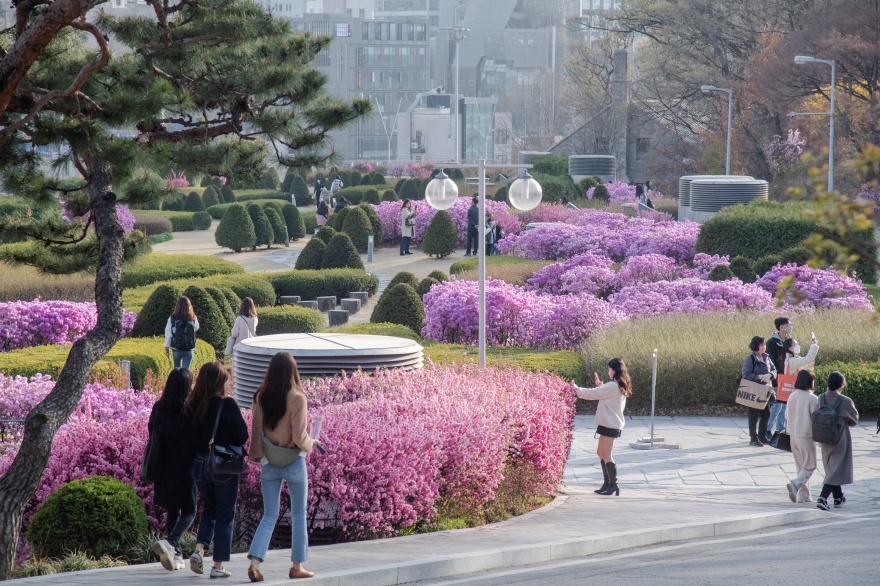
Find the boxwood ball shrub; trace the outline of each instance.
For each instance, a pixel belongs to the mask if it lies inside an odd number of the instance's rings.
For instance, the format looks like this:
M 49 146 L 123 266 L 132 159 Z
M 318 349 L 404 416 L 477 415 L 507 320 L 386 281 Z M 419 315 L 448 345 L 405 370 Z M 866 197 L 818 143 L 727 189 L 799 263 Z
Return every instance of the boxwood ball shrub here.
M 406 199 L 415 200 L 424 198 L 424 194 L 421 190 L 421 181 L 415 178 L 411 178 L 406 180 L 401 189 L 399 194 L 401 199 Z
M 212 187 L 206 188 L 201 197 L 204 208 L 206 209 L 214 205 L 217 205 L 221 203 L 220 198 L 216 190 Z
M 265 203 L 264 207 L 264 211 L 271 227 L 274 235 L 273 243 L 283 245 L 288 242 L 285 238 L 287 231 L 286 225 L 281 216 L 275 207 Z
M 497 190 L 492 199 L 499 202 L 504 202 L 507 200 L 508 192 L 508 186 L 501 186 Z
M 232 309 L 233 308 L 236 317 L 241 304 L 242 299 L 233 291 L 228 288 L 222 287 L 220 289 Z M 234 326 L 234 319 L 233 324 Z
M 377 171 L 373 171 L 371 174 L 371 179 L 372 177 L 371 183 L 374 185 L 379 185 L 384 186 L 386 183 L 385 178 L 383 174 Z
M 291 193 L 294 195 L 295 201 L 297 206 L 307 206 L 315 203 L 312 192 L 309 189 L 302 177 L 296 175 L 292 182 L 292 189 Z
M 261 205 L 265 211 L 267 207 L 272 207 L 280 216 L 282 213 L 284 205 L 287 205 L 282 201 L 272 199 L 274 200 L 270 200 L 261 202 Z
M 173 232 L 171 221 L 167 218 L 156 214 L 136 213 L 136 221 L 134 227 L 135 230 L 140 230 L 149 236 Z
M 205 211 L 205 206 L 201 198 L 197 192 L 193 191 L 188 195 L 184 204 L 184 211 L 196 212 L 201 211 Z
M 419 281 L 415 274 L 409 271 L 400 271 L 393 277 L 386 287 L 386 291 L 400 283 L 405 283 L 409 285 L 415 290 L 418 286 Z
M 379 205 L 380 201 L 379 191 L 375 189 L 369 189 L 364 192 L 364 195 L 362 201 L 371 204 Z
M 396 181 L 394 188 L 394 191 L 400 196 L 404 184 L 406 183 L 407 179 L 403 178 L 401 178 Z
M 372 231 L 374 238 L 374 245 L 378 247 L 382 240 L 382 223 L 377 211 L 372 205 L 362 202 L 359 206 L 367 215 L 372 226 Z
M 442 271 L 438 270 L 434 270 L 429 273 L 428 277 L 435 279 L 439 282 L 444 282 L 449 280 L 449 276 Z
M 236 202 L 236 197 L 232 189 L 229 185 L 223 185 L 220 189 L 220 199 L 222 199 L 222 203 L 230 204 Z
M 258 246 L 265 245 L 268 249 L 274 241 L 274 233 L 271 225 L 263 209 L 258 203 L 250 202 L 247 206 L 247 213 L 249 214 L 254 226 L 255 236 L 255 242 L 253 246 L 254 251 Z
M 342 232 L 348 235 L 358 252 L 363 253 L 367 252 L 368 238 L 373 232 L 373 227 L 371 222 L 364 209 L 359 206 L 353 206 L 345 217 L 342 227 Z
M 752 268 L 753 272 L 759 277 L 765 274 L 778 264 L 781 264 L 782 260 L 781 256 L 776 254 L 769 254 L 758 259 L 753 263 Z
M 312 211 L 308 211 L 299 213 L 302 218 L 304 223 L 305 229 L 305 234 L 315 234 L 318 228 L 316 216 L 316 212 Z
M 752 267 L 752 263 L 746 258 L 742 256 L 736 256 L 731 259 L 729 267 L 734 276 L 738 278 L 745 283 L 753 283 L 756 279 L 756 274 Z
M 382 192 L 381 201 L 395 202 L 400 200 L 398 194 L 392 189 L 387 189 Z
M 349 174 L 350 182 L 351 186 L 357 186 L 361 185 L 361 181 L 362 177 L 361 173 L 357 171 L 353 171 Z
M 297 206 L 292 204 L 285 204 L 282 209 L 283 218 L 287 228 L 289 237 L 292 241 L 296 241 L 302 238 L 306 235 L 306 228 L 304 220 Z
M 326 250 L 327 246 L 321 238 L 317 237 L 313 237 L 307 243 L 297 258 L 295 265 L 295 269 L 300 270 L 318 270 L 321 268 L 322 260 Z
M 610 202 L 610 194 L 607 187 L 604 185 L 597 185 L 593 193 L 593 199 L 605 202 Z
M 416 290 L 420 297 L 424 297 L 424 295 L 428 293 L 433 285 L 439 285 L 440 281 L 431 277 L 427 277 L 420 281 Z
M 140 311 L 129 336 L 141 338 L 164 335 L 167 320 L 173 311 L 181 294 L 178 288 L 169 284 L 164 284 L 157 286 Z
M 305 300 L 313 300 L 320 296 L 328 296 L 333 295 L 340 299 L 350 296 L 350 292 L 364 291 L 373 296 L 378 288 L 378 277 L 366 273 L 362 270 L 352 269 L 332 269 L 330 270 L 298 270 L 268 273 L 267 277 L 278 296 L 287 295 L 299 295 Z
M 452 254 L 456 249 L 458 242 L 458 233 L 456 228 L 449 213 L 441 210 L 436 213 L 429 224 L 423 237 L 422 246 L 422 251 L 430 256 L 434 256 L 438 258 L 444 258 Z
M 215 240 L 218 245 L 225 248 L 229 248 L 236 252 L 240 252 L 246 248 L 255 247 L 256 237 L 254 224 L 247 210 L 240 204 L 232 204 L 222 217 L 215 232 Z
M 203 211 L 198 211 L 193 214 L 192 219 L 194 229 L 199 231 L 206 230 L 210 228 L 212 222 L 212 218 L 207 212 Z
M 227 324 L 231 329 L 235 322 L 238 306 L 234 308 L 231 305 L 221 289 L 215 286 L 207 286 L 204 289 L 214 300 L 220 310 L 223 317 Z
M 202 287 L 194 285 L 187 288 L 183 294 L 189 298 L 199 322 L 200 326 L 196 334 L 197 338 L 205 341 L 209 344 L 219 353 L 224 351 L 226 344 L 226 339 L 230 333 L 230 328 L 221 310 L 211 295 Z
M 353 268 L 363 270 L 364 266 L 356 248 L 347 234 L 343 233 L 337 233 L 330 241 L 323 255 L 321 269 L 346 268 Z
M 331 239 L 336 235 L 337 231 L 332 227 L 326 224 L 322 227 L 321 227 L 315 235 L 315 237 L 321 240 L 326 244 L 329 244 Z
M 72 551 L 83 551 L 94 557 L 108 556 L 118 556 L 126 552 L 129 546 L 148 530 L 148 521 L 143 501 L 130 485 L 111 477 L 103 476 L 94 476 L 90 478 L 70 482 L 60 487 L 47 498 L 28 525 L 26 533 L 29 542 L 37 554 L 43 557 L 60 558 Z
M 348 214 L 351 212 L 352 206 L 346 206 L 336 213 L 332 214 L 327 224 L 328 225 L 338 232 L 342 232 L 343 230 L 344 222 Z
M 374 309 L 370 319 L 371 323 L 391 323 L 403 325 L 408 327 L 417 333 L 421 332 L 425 318 L 425 312 L 421 297 L 412 286 L 406 283 L 398 283 L 383 293 Z
M 173 211 L 184 211 L 184 206 L 187 196 L 178 191 L 173 191 L 162 199 L 162 210 Z M 198 192 L 190 192 L 194 194 Z
M 271 284 L 264 274 L 241 274 L 239 275 L 217 275 L 200 280 L 199 284 L 206 286 L 213 285 L 231 290 L 240 298 L 251 297 L 257 307 L 273 306 L 276 301 L 276 296 Z
M 734 275 L 729 266 L 725 265 L 717 265 L 711 270 L 707 276 L 708 280 L 717 282 L 724 281 L 732 279 Z
M 259 335 L 267 335 L 287 333 L 311 333 L 321 331 L 326 325 L 326 319 L 320 311 L 292 305 L 282 305 L 259 310 Z

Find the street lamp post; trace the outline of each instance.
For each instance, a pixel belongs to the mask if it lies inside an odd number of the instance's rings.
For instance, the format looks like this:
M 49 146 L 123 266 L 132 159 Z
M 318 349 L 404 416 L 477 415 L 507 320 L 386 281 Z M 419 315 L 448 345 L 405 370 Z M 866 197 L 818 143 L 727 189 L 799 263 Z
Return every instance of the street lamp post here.
M 821 63 L 829 65 L 831 69 L 830 107 L 828 112 L 788 113 L 789 117 L 799 116 L 820 115 L 827 115 L 829 118 L 829 143 L 828 180 L 828 192 L 834 192 L 834 147 L 835 103 L 836 69 L 836 64 L 835 60 L 828 60 L 818 59 L 811 56 L 798 55 L 794 57 L 794 62 L 799 65 L 810 63 Z
M 460 41 L 467 39 L 469 28 L 456 26 L 453 28 L 455 44 L 455 94 L 454 98 L 455 104 L 454 125 L 455 129 L 454 138 L 454 154 L 453 161 L 458 162 L 460 154 L 460 148 L 459 144 L 461 132 L 460 130 L 459 109 L 459 85 Z
M 701 85 L 701 91 L 707 93 L 715 91 L 727 93 L 728 97 L 727 135 L 726 148 L 726 175 L 731 175 L 731 137 L 732 115 L 732 89 L 715 87 L 710 85 Z
M 460 164 L 448 165 L 449 168 L 470 169 L 477 169 L 479 174 L 478 193 L 479 218 L 477 251 L 478 255 L 478 333 L 479 363 L 482 368 L 486 365 L 486 306 L 485 283 L 486 277 L 485 242 L 486 209 L 485 202 L 485 172 L 487 168 L 485 159 L 480 159 L 478 164 Z M 525 211 L 533 209 L 542 201 L 542 188 L 526 171 L 532 165 L 505 165 L 504 168 L 519 168 L 522 172 L 511 185 L 508 191 L 508 200 L 514 208 Z M 451 208 L 458 201 L 458 190 L 456 184 L 441 171 L 426 187 L 426 202 L 437 210 L 444 210 Z

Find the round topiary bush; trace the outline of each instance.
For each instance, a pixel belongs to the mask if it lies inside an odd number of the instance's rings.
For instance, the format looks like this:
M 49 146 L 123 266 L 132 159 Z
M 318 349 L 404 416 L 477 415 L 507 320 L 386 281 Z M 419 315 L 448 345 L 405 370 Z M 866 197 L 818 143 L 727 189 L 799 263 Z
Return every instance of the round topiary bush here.
M 605 185 L 597 185 L 593 193 L 593 199 L 594 199 L 606 202 L 610 202 L 610 193 Z
M 262 207 L 258 203 L 250 202 L 247 207 L 247 211 L 254 225 L 255 241 L 253 247 L 254 251 L 258 246 L 263 245 L 267 246 L 267 248 L 271 247 L 274 240 L 274 232 L 270 223 Z
M 161 284 L 151 294 L 142 308 L 129 335 L 131 337 L 148 337 L 164 335 L 166 323 L 169 317 L 174 310 L 176 303 L 180 296 L 180 291 L 175 286 L 168 284 Z
M 346 206 L 336 213 L 332 214 L 327 224 L 328 225 L 338 232 L 343 231 L 344 222 L 347 216 L 351 211 L 351 206 Z
M 273 232 L 274 237 L 273 241 L 274 243 L 283 245 L 287 243 L 285 236 L 287 231 L 285 222 L 274 206 L 266 204 L 264 207 L 264 213 L 265 213 Z
M 259 316 L 259 323 L 260 335 L 268 335 L 288 333 L 310 333 L 322 331 L 326 324 L 326 319 L 320 311 L 292 305 L 282 305 L 261 310 Z
M 303 178 L 297 175 L 293 180 L 292 185 L 292 194 L 294 195 L 295 201 L 297 206 L 307 206 L 314 203 L 314 198 Z
M 771 254 L 762 257 L 755 261 L 752 266 L 753 271 L 758 278 L 759 278 L 768 272 L 774 267 L 782 262 L 781 255 Z
M 162 209 L 166 211 L 184 211 L 184 204 L 187 198 L 188 197 L 179 192 L 174 191 L 162 198 Z M 190 192 L 195 194 L 198 196 L 197 192 Z
M 424 298 L 424 295 L 428 293 L 433 285 L 438 285 L 441 283 L 436 279 L 431 277 L 427 277 L 420 281 L 416 290 L 420 297 Z
M 188 195 L 184 204 L 184 211 L 196 212 L 201 211 L 205 211 L 205 206 L 203 203 L 201 198 L 198 193 L 193 191 Z
M 419 179 L 411 178 L 404 183 L 399 194 L 401 199 L 412 199 L 410 200 L 420 199 L 420 191 L 422 182 Z
M 793 263 L 799 265 L 806 265 L 813 256 L 809 249 L 803 246 L 796 246 L 783 250 L 779 255 L 783 264 L 788 264 Z
M 338 233 L 332 226 L 326 225 L 319 229 L 315 236 L 323 241 L 325 245 L 329 244 L 330 240 Z
M 501 186 L 494 195 L 492 199 L 499 202 L 506 202 L 508 194 L 508 186 Z
M 369 185 L 373 184 L 372 176 L 369 174 L 364 174 L 361 178 L 359 184 L 361 186 Z
M 288 169 L 285 174 L 280 189 L 283 193 L 288 194 L 292 193 L 292 186 L 294 178 L 299 175 L 290 169 Z
M 297 258 L 295 269 L 300 270 L 319 270 L 322 264 L 322 260 L 326 250 L 327 246 L 322 239 L 318 237 L 314 237 L 309 240 Z
M 394 191 L 400 196 L 403 186 L 406 183 L 407 179 L 401 178 L 395 183 Z
M 439 270 L 435 270 L 428 273 L 428 277 L 436 279 L 439 283 L 445 282 L 449 280 L 449 276 L 443 272 Z
M 348 235 L 344 233 L 337 233 L 330 241 L 323 255 L 321 269 L 342 268 L 354 268 L 363 270 L 364 266 L 359 255 L 357 250 Z
M 220 198 L 222 201 L 222 203 L 227 203 L 231 204 L 236 202 L 236 198 L 234 193 L 232 189 L 229 185 L 223 185 L 220 189 Z
M 373 232 L 373 227 L 371 222 L 364 209 L 359 206 L 352 206 L 345 218 L 342 228 L 342 232 L 348 235 L 358 252 L 363 253 L 367 251 L 368 238 Z
M 183 294 L 190 299 L 195 313 L 199 321 L 200 328 L 196 333 L 197 338 L 203 340 L 212 346 L 219 354 L 225 350 L 226 339 L 230 334 L 230 328 L 220 308 L 212 296 L 202 287 L 194 285 L 187 288 Z
M 245 248 L 254 247 L 256 240 L 255 227 L 247 210 L 241 204 L 232 204 L 223 216 L 215 232 L 215 240 L 218 245 L 239 252 Z
M 413 287 L 406 283 L 398 283 L 383 293 L 374 309 L 370 319 L 371 323 L 393 323 L 407 326 L 418 334 L 424 325 L 425 313 L 423 304 L 419 295 Z
M 730 268 L 733 275 L 745 283 L 753 283 L 756 279 L 756 275 L 752 267 L 752 263 L 746 258 L 742 256 L 735 256 L 730 261 Z
M 216 190 L 212 187 L 207 187 L 203 193 L 201 198 L 205 209 L 214 205 L 217 205 L 221 203 L 220 198 Z
M 277 213 L 281 216 L 283 208 L 285 204 L 282 200 L 270 200 L 261 204 L 264 210 L 268 207 L 274 208 Z
M 361 185 L 361 181 L 362 177 L 361 173 L 357 171 L 352 171 L 349 176 L 350 178 L 350 184 L 346 184 L 352 186 L 356 186 Z
M 380 203 L 380 199 L 379 192 L 375 189 L 369 189 L 364 192 L 363 196 L 362 201 L 367 203 L 377 205 Z
M 383 174 L 377 171 L 373 171 L 371 174 L 371 183 L 374 185 L 379 185 L 384 186 L 386 183 L 385 178 Z
M 430 256 L 435 256 L 438 258 L 443 258 L 453 253 L 456 249 L 458 242 L 458 233 L 451 217 L 448 212 L 441 210 L 436 213 L 429 224 L 423 237 L 422 246 L 422 251 Z
M 111 477 L 103 476 L 94 476 L 89 478 L 69 482 L 61 486 L 47 497 L 28 525 L 26 532 L 27 539 L 34 551 L 39 557 L 60 558 L 73 551 L 81 551 L 97 558 L 107 555 L 115 557 L 125 553 L 134 542 L 148 532 L 148 520 L 143 501 L 131 486 Z
M 342 172 L 338 174 L 341 181 L 342 181 L 343 187 L 348 187 L 352 186 L 350 173 L 346 172 Z
M 386 201 L 393 202 L 401 200 L 398 195 L 394 190 L 390 189 L 386 189 L 382 194 L 381 199 L 382 201 Z
M 210 228 L 212 221 L 212 217 L 205 211 L 194 212 L 192 219 L 193 226 L 195 230 L 206 230 Z
M 241 299 L 235 292 L 228 288 L 223 287 L 221 290 L 229 305 L 233 310 L 236 316 L 237 316 L 241 303 Z M 234 320 L 233 323 L 234 326 Z
M 215 286 L 207 286 L 203 288 L 210 295 L 217 305 L 221 312 L 225 321 L 231 329 L 234 324 L 238 307 L 232 307 L 221 289 Z
M 709 281 L 713 281 L 717 282 L 729 280 L 734 278 L 734 274 L 731 270 L 729 266 L 725 265 L 718 265 L 709 272 L 708 277 L 707 277 Z
M 359 206 L 364 210 L 372 225 L 375 246 L 378 246 L 382 240 L 382 227 L 381 220 L 377 212 L 373 206 L 363 201 Z
M 282 209 L 282 213 L 288 232 L 289 237 L 292 241 L 296 241 L 304 237 L 306 233 L 305 223 L 301 213 L 295 204 L 285 204 Z
M 409 285 L 415 290 L 418 286 L 419 281 L 413 272 L 405 271 L 400 271 L 394 276 L 388 284 L 385 290 L 387 291 L 396 285 L 401 283 L 405 283 Z

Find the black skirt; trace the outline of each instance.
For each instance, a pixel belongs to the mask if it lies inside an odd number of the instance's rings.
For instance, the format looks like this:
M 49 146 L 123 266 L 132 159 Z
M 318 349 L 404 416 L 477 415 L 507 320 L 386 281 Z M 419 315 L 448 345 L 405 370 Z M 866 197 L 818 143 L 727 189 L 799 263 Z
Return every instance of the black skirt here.
M 596 434 L 607 437 L 614 438 L 619 438 L 622 434 L 622 430 L 616 429 L 611 428 L 599 425 L 596 430 Z

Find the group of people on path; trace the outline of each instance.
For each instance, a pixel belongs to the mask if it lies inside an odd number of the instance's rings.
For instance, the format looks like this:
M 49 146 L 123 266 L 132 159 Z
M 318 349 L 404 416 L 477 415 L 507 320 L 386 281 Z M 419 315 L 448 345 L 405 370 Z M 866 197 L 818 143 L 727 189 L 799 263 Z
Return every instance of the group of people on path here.
M 477 195 L 472 198 L 472 205 L 468 208 L 467 217 L 468 226 L 467 230 L 466 251 L 464 256 L 468 257 L 477 255 L 478 251 L 478 244 L 480 240 L 479 219 L 479 199 Z M 482 231 L 485 244 L 485 254 L 488 256 L 499 254 L 495 246 L 503 237 L 502 229 L 493 218 L 491 213 L 486 212 L 486 222 Z
M 179 542 L 195 521 L 197 495 L 203 501 L 196 548 L 189 560 L 190 569 L 197 574 L 205 573 L 205 550 L 213 544 L 213 565 L 209 572 L 211 578 L 227 578 L 231 574 L 222 564 L 230 560 L 239 483 L 239 474 L 214 472 L 209 462 L 211 445 L 242 448 L 251 438 L 249 460 L 260 463 L 264 513 L 250 546 L 248 577 L 253 582 L 263 581 L 261 570 L 279 514 L 282 483 L 287 483 L 291 498 L 292 540 L 290 578 L 307 578 L 313 575 L 301 565 L 308 560 L 308 541 L 306 523 L 308 481 L 305 457 L 319 443 L 307 433 L 308 416 L 307 405 L 295 359 L 287 353 L 275 354 L 254 397 L 250 432 L 235 399 L 227 396 L 231 380 L 230 372 L 218 361 L 202 365 L 195 380 L 189 370 L 193 358 L 198 320 L 188 297 L 180 297 L 166 325 L 165 350 L 173 355 L 174 368 L 167 378 L 162 394 L 153 407 L 148 425 L 151 441 L 156 437 L 160 473 L 155 481 L 154 502 L 165 510 L 165 538 L 153 543 L 152 548 L 166 570 L 179 570 L 185 567 Z M 227 354 L 240 341 L 256 335 L 258 320 L 252 298 L 245 297 L 227 343 Z
M 820 444 L 825 475 L 824 484 L 816 502 L 819 509 L 829 510 L 828 498 L 832 495 L 834 507 L 841 507 L 846 500 L 841 487 L 853 482 L 854 471 L 851 433 L 849 428 L 858 424 L 859 415 L 852 400 L 842 394 L 846 386 L 844 374 L 835 371 L 829 376 L 824 393 L 818 396 L 814 394 L 815 382 L 813 367 L 819 348 L 815 335 L 811 333 L 811 344 L 806 356 L 800 356 L 800 346 L 792 336 L 793 324 L 788 317 L 778 317 L 774 323 L 776 330 L 768 340 L 756 335 L 749 344 L 751 352 L 744 360 L 741 375 L 743 379 L 772 386 L 765 408 L 748 407 L 750 445 L 756 447 L 768 446 L 773 440 L 773 433 L 787 433 L 798 476 L 787 485 L 790 501 L 802 503 L 812 502 L 809 480 L 817 468 L 816 443 Z M 829 444 L 825 439 L 817 443 L 814 415 L 820 407 L 830 406 L 832 419 L 838 428 L 837 441 Z M 780 374 L 795 375 L 794 388 L 790 395 L 784 394 L 778 379 Z

